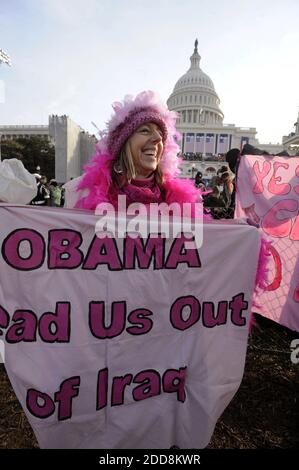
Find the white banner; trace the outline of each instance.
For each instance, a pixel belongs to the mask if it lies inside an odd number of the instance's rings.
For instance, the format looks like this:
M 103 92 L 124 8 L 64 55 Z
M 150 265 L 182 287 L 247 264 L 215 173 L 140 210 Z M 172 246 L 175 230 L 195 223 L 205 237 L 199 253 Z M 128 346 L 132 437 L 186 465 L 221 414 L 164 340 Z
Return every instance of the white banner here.
M 242 379 L 246 352 L 251 295 L 254 287 L 261 238 L 256 228 L 235 223 L 205 223 L 203 246 L 198 249 L 185 245 L 185 239 L 100 239 L 93 234 L 97 218 L 91 213 L 76 210 L 0 205 L 1 218 L 0 239 L 1 252 L 0 267 L 0 329 L 6 342 L 5 365 L 13 386 L 42 448 L 169 448 L 174 445 L 183 448 L 202 448 L 208 445 L 217 420 L 236 392 Z

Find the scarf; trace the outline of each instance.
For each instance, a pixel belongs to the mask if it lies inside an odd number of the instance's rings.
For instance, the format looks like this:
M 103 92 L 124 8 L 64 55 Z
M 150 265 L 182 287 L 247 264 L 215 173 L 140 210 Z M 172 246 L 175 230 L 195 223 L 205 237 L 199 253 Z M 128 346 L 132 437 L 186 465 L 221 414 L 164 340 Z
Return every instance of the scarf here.
M 121 189 L 120 187 L 119 193 L 126 195 L 127 199 L 127 205 L 134 203 L 141 203 L 146 204 L 155 203 L 159 203 L 163 202 L 163 198 L 161 190 L 157 184 L 155 180 L 154 174 L 148 178 L 133 180 L 129 183 L 125 184 Z

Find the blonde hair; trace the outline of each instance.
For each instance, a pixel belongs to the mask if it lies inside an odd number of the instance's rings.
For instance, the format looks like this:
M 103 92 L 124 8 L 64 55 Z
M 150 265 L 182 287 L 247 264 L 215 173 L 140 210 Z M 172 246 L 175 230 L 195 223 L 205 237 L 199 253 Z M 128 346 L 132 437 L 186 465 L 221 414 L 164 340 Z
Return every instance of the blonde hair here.
M 130 183 L 132 179 L 135 179 L 137 174 L 136 169 L 134 162 L 130 144 L 130 139 L 128 139 L 121 149 L 119 155 L 112 168 L 112 180 L 118 187 L 122 187 L 125 183 Z M 164 180 L 163 173 L 159 160 L 156 170 L 154 170 L 155 180 L 159 187 L 162 187 Z M 123 178 L 119 178 L 120 173 Z

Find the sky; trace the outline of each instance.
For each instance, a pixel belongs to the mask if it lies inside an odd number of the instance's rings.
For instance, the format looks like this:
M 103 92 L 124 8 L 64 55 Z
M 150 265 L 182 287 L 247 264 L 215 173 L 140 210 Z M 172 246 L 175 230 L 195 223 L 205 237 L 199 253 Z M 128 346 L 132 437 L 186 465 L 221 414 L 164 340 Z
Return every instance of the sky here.
M 4 0 L 0 0 L 0 47 L 11 56 L 12 66 L 0 65 L 0 124 L 47 124 L 49 114 L 67 114 L 86 131 L 97 133 L 91 122 L 103 129 L 112 112 L 111 103 L 120 100 L 127 94 L 135 95 L 142 90 L 154 89 L 166 102 L 179 78 L 188 70 L 195 39 L 198 38 L 198 51 L 201 56 L 201 68 L 212 80 L 220 100 L 220 107 L 224 114 L 224 123 L 231 123 L 241 127 L 257 127 L 259 143 L 281 142 L 281 137 L 293 131 L 299 108 L 299 0 Z

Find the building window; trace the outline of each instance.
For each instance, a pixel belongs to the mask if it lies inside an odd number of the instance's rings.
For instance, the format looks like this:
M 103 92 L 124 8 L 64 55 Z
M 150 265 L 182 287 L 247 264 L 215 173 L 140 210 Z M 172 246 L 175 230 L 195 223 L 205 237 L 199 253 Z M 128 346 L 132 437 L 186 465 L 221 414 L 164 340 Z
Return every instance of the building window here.
M 195 104 L 197 101 L 197 95 L 195 95 Z

